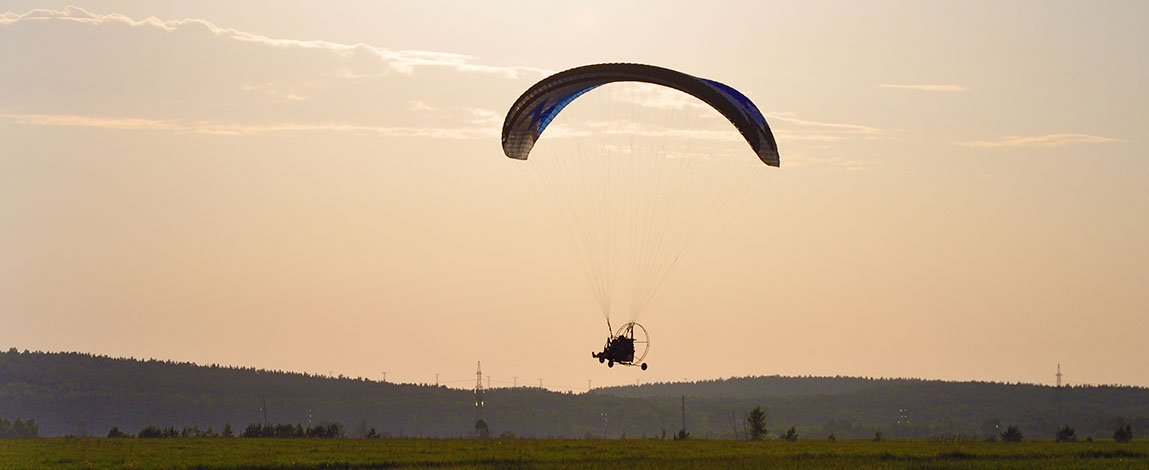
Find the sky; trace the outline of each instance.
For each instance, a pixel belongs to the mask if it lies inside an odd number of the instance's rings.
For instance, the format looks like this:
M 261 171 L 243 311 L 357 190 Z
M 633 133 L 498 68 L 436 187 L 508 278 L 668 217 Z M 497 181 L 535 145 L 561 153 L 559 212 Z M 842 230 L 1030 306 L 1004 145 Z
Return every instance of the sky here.
M 1149 385 L 1149 248 L 1149 127 L 1149 35 L 1141 23 L 1149 14 L 1146 2 L 571 2 L 27 2 L 0 2 L 0 347 L 222 364 L 406 382 L 472 387 L 478 360 L 494 386 L 530 385 L 579 392 L 599 386 L 759 375 L 829 375 L 1052 383 L 1059 362 L 1067 383 Z M 651 333 L 650 370 L 605 367 L 588 357 L 604 340 L 602 316 L 521 164 L 504 156 L 498 139 L 505 111 L 525 89 L 552 72 L 601 61 L 650 63 L 721 81 L 746 93 L 764 113 L 778 140 L 781 168 L 762 167 L 729 210 L 722 229 L 641 321 Z

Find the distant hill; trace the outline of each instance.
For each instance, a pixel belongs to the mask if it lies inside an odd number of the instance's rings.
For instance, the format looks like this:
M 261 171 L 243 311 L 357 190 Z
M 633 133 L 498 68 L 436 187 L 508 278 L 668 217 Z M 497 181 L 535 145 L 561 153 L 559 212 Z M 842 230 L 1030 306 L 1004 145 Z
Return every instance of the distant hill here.
M 1018 425 L 1033 438 L 1050 438 L 1060 426 L 1069 425 L 1075 428 L 1079 436 L 1109 437 L 1124 422 L 1143 432 L 1149 431 L 1149 388 L 1123 386 L 1076 386 L 1057 388 L 1043 385 L 978 382 L 953 382 L 913 379 L 870 379 L 850 377 L 789 377 L 769 376 L 736 378 L 688 383 L 666 383 L 598 389 L 595 393 L 631 398 L 673 402 L 684 395 L 702 408 L 744 410 L 759 404 L 764 405 L 775 428 L 791 423 L 807 430 L 807 435 L 834 432 L 836 436 L 865 437 L 880 429 L 886 437 L 986 437 L 1011 424 Z
M 871 437 L 879 429 L 888 437 L 984 437 L 1009 424 L 1019 425 L 1029 438 L 1050 438 L 1061 425 L 1074 426 L 1078 435 L 1109 438 L 1120 424 L 1130 423 L 1137 437 L 1149 431 L 1149 388 L 1114 386 L 1076 386 L 1059 389 L 1041 385 L 836 377 L 779 377 L 775 376 L 604 388 L 583 394 L 559 393 L 529 387 L 493 389 L 486 394 L 485 417 L 494 436 L 506 433 L 522 437 L 654 437 L 674 434 L 681 426 L 681 396 L 685 395 L 687 429 L 695 437 L 732 438 L 742 434 L 742 418 L 752 407 L 761 406 L 767 411 L 767 425 L 774 433 L 795 425 L 803 438 L 824 438 L 831 433 L 840 438 Z M 469 437 L 476 419 L 473 392 L 442 387 L 384 383 L 362 379 L 332 378 L 305 374 L 163 361 L 114 358 L 77 353 L 0 352 L 0 418 L 36 418 L 42 435 L 89 434 L 103 436 L 112 425 L 133 433 L 148 425 L 221 429 L 228 422 L 239 432 L 249 424 L 263 421 L 261 402 L 266 396 L 268 421 L 275 423 L 341 422 L 351 435 L 371 427 L 393 437 Z
M 644 386 L 629 386 L 600 388 L 597 392 L 620 396 L 642 398 L 675 397 L 686 395 L 697 397 L 731 399 L 757 399 L 763 397 L 821 396 L 850 394 L 887 386 L 922 381 L 907 379 L 875 379 L 852 377 L 795 377 L 768 376 L 764 377 L 747 377 L 693 382 L 648 384 Z

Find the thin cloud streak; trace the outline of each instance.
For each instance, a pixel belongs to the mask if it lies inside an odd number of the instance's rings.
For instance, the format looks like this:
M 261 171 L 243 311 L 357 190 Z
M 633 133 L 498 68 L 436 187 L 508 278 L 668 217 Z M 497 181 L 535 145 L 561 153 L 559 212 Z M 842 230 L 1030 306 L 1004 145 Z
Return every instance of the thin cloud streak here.
M 901 89 L 936 92 L 954 92 L 965 91 L 968 89 L 960 85 L 948 84 L 880 84 L 876 86 L 882 88 Z
M 863 125 L 836 123 L 822 122 L 805 120 L 793 117 L 791 115 L 779 113 L 766 113 L 765 117 L 772 121 L 776 120 L 805 127 L 810 127 L 823 129 L 845 133 L 856 134 L 876 135 L 884 132 L 880 129 Z
M 0 114 L 0 121 L 7 121 L 16 125 L 83 127 L 133 131 L 160 131 L 231 136 L 245 136 L 267 134 L 288 134 L 304 132 L 331 132 L 365 134 L 374 134 L 386 137 L 417 137 L 459 139 L 488 139 L 498 135 L 499 129 L 495 127 L 482 127 L 478 126 L 454 128 L 436 127 L 380 126 L 340 123 L 297 123 L 243 124 L 232 122 L 204 121 L 191 123 L 182 123 L 174 121 L 137 118 L 116 118 L 70 115 L 24 114 Z
M 161 130 L 174 131 L 187 130 L 185 126 L 170 121 L 134 118 L 112 118 L 71 115 L 19 114 L 0 114 L 0 120 L 9 121 L 16 124 L 38 126 L 94 127 L 99 128 L 125 130 Z
M 850 159 L 836 156 L 832 157 L 808 157 L 798 154 L 789 156 L 786 160 L 786 168 L 815 167 L 827 167 L 834 170 L 854 172 L 864 170 L 878 166 L 878 162 L 869 160 Z
M 1108 137 L 1083 134 L 1065 133 L 1037 136 L 1008 136 L 996 141 L 979 141 L 959 142 L 955 144 L 965 146 L 989 148 L 1016 147 L 1055 147 L 1076 144 L 1097 144 L 1123 142 L 1123 140 Z
M 502 74 L 508 78 L 517 78 L 522 74 L 547 75 L 550 71 L 533 67 L 517 66 L 495 66 L 472 63 L 476 57 L 455 53 L 415 50 L 396 50 L 373 46 L 364 43 L 350 44 L 318 40 L 306 40 L 275 38 L 229 28 L 221 28 L 206 20 L 193 18 L 178 20 L 164 20 L 154 17 L 136 20 L 119 13 L 97 14 L 75 6 L 69 6 L 62 10 L 38 9 L 23 13 L 8 12 L 0 13 L 0 26 L 25 21 L 68 21 L 96 25 L 107 23 L 117 23 L 137 27 L 153 27 L 168 31 L 172 31 L 186 27 L 201 27 L 218 36 L 240 41 L 279 47 L 328 50 L 342 55 L 350 55 L 360 52 L 370 53 L 385 61 L 393 69 L 402 73 L 412 73 L 416 67 L 447 67 L 458 71 Z

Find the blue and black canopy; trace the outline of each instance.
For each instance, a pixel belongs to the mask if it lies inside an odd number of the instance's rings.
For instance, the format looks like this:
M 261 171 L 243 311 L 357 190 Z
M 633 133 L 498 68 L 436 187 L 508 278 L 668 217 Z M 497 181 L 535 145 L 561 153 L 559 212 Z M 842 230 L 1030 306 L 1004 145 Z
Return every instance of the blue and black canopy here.
M 502 144 L 505 154 L 511 158 L 525 160 L 536 142 L 548 125 L 564 107 L 583 94 L 599 86 L 614 82 L 643 82 L 665 86 L 694 96 L 712 107 L 724 116 L 737 128 L 760 159 L 766 164 L 775 167 L 779 166 L 779 156 L 776 142 L 763 115 L 751 100 L 737 90 L 718 82 L 655 66 L 639 64 L 612 63 L 582 66 L 554 74 L 533 85 L 511 106 L 503 125 Z

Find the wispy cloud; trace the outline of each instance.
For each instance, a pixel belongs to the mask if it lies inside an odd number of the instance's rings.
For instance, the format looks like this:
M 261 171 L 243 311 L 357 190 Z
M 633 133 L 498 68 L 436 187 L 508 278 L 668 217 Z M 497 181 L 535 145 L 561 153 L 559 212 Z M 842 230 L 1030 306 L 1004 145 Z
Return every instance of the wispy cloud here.
M 879 84 L 876 86 L 880 88 L 903 89 L 936 92 L 954 92 L 965 91 L 968 89 L 963 86 L 951 84 Z
M 264 94 L 275 101 L 305 101 L 307 98 L 301 94 L 289 90 L 283 89 L 271 83 L 266 83 L 255 85 L 246 84 L 242 86 L 245 91 L 260 93 Z
M 502 125 L 503 119 L 502 115 L 494 111 L 485 109 L 473 108 L 467 110 L 470 116 L 469 123 L 476 125 L 497 127 Z
M 788 155 L 786 161 L 786 167 L 790 168 L 801 167 L 824 167 L 841 171 L 862 171 L 877 166 L 878 162 L 870 160 L 855 159 L 839 157 L 809 157 L 799 154 Z
M 680 91 L 656 85 L 643 83 L 624 83 L 616 85 L 612 85 L 611 98 L 619 102 L 658 109 L 668 109 L 679 110 L 685 108 L 705 109 L 710 107 L 698 99 Z
M 433 112 L 439 109 L 426 103 L 422 101 L 416 100 L 410 101 L 410 106 L 411 110 L 416 111 L 424 111 Z
M 778 120 L 793 124 L 800 126 L 820 128 L 841 132 L 856 134 L 867 134 L 872 135 L 882 133 L 881 129 L 863 125 L 814 121 L 801 119 L 794 117 L 790 114 L 782 113 L 768 113 L 764 116 L 771 120 Z
M 103 117 L 71 115 L 31 114 L 0 114 L 0 120 L 21 125 L 83 127 L 135 131 L 156 131 L 233 136 L 243 136 L 267 134 L 288 134 L 308 132 L 328 132 L 347 133 L 393 137 L 418 137 L 460 139 L 492 138 L 498 135 L 498 128 L 491 126 L 444 127 L 382 126 L 333 122 L 325 123 L 299 123 L 287 122 L 260 124 L 253 124 L 219 121 L 180 122 L 171 120 L 157 120 L 142 118 Z
M 816 121 L 798 118 L 790 113 L 773 112 L 764 114 L 775 130 L 778 140 L 803 141 L 836 142 L 851 138 L 874 139 L 880 138 L 886 133 L 881 129 L 865 125 Z
M 243 136 L 269 134 L 294 134 L 310 132 L 326 132 L 345 133 L 386 137 L 416 137 L 450 139 L 492 139 L 498 135 L 498 129 L 487 127 L 420 127 L 398 126 L 380 126 L 344 123 L 288 123 L 254 124 L 211 122 L 200 122 L 186 129 L 193 133 L 234 136 Z
M 70 115 L 22 114 L 0 114 L 0 120 L 8 121 L 17 124 L 39 126 L 95 127 L 108 129 L 131 130 L 161 130 L 174 131 L 187 130 L 186 126 L 171 121 L 134 118 L 117 118 Z
M 980 141 L 958 142 L 958 145 L 995 148 L 1002 147 L 1054 147 L 1075 144 L 1094 144 L 1123 142 L 1123 140 L 1108 137 L 1083 134 L 1065 133 L 1036 136 L 1009 136 L 993 141 Z
M 509 78 L 516 78 L 523 74 L 544 76 L 551 71 L 532 67 L 518 66 L 500 66 L 475 63 L 476 57 L 456 53 L 418 50 L 396 50 L 360 43 L 352 44 L 327 41 L 274 38 L 255 33 L 220 27 L 204 19 L 188 18 L 177 20 L 165 20 L 153 17 L 138 20 L 119 13 L 97 14 L 75 6 L 69 6 L 62 10 L 38 9 L 23 13 L 5 12 L 0 14 L 0 26 L 25 21 L 54 21 L 75 22 L 96 25 L 107 23 L 122 24 L 138 27 L 155 27 L 169 32 L 184 28 L 203 28 L 218 36 L 238 41 L 262 44 L 277 47 L 325 50 L 344 55 L 363 53 L 371 54 L 386 62 L 393 70 L 404 73 L 410 73 L 418 67 L 447 67 L 458 71 L 501 74 Z

